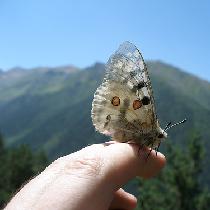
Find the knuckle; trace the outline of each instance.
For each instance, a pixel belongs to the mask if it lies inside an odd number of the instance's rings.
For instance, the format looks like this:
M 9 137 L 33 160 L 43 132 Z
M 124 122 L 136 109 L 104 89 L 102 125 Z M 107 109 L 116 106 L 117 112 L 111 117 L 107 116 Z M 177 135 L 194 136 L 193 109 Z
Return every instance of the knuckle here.
M 85 171 L 87 175 L 92 175 L 90 176 L 94 175 L 96 176 L 100 174 L 101 172 L 102 164 L 102 160 L 100 156 L 99 155 L 95 156 L 89 155 L 87 156 L 85 156 L 81 158 L 78 158 L 75 162 L 75 163 L 78 167 L 81 170 Z
M 104 158 L 100 149 L 98 150 L 90 151 L 86 150 L 82 150 L 73 154 L 61 157 L 56 160 L 50 165 L 47 168 L 47 170 L 53 170 L 56 174 L 72 175 L 76 177 L 94 177 L 100 176 L 104 167 Z
M 98 153 L 92 153 L 94 154 L 89 153 L 91 154 L 86 154 L 80 155 L 73 157 L 72 156 L 68 162 L 67 160 L 68 164 L 66 164 L 65 170 L 72 174 L 72 173 L 77 174 L 77 176 L 83 175 L 88 176 L 96 176 L 100 175 L 102 170 L 104 161 L 103 160 L 102 155 Z

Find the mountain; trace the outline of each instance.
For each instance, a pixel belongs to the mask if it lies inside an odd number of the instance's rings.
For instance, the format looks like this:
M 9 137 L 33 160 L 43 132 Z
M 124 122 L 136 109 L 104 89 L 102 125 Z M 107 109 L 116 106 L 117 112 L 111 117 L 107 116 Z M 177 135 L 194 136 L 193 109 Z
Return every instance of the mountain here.
M 80 148 L 92 143 L 98 143 L 104 141 L 106 137 L 95 132 L 90 117 L 91 104 L 94 92 L 103 79 L 104 73 L 104 64 L 98 63 L 85 69 L 81 69 L 71 66 L 52 68 L 39 68 L 29 69 L 15 68 L 9 71 L 0 73 L 0 130 L 3 134 L 6 140 L 7 146 L 16 146 L 20 144 L 28 144 L 35 150 L 43 149 L 46 150 L 50 158 L 54 159 L 59 156 L 78 150 Z M 158 116 L 163 128 L 169 121 L 176 122 L 186 118 L 189 120 L 182 126 L 177 127 L 169 131 L 170 141 L 177 142 L 185 146 L 185 140 L 190 134 L 192 130 L 197 129 L 201 134 L 205 142 L 205 147 L 210 150 L 210 128 L 210 83 L 187 73 L 177 68 L 159 61 L 149 61 L 148 67 L 152 82 Z M 206 170 L 210 170 L 208 166 Z
M 71 152 L 89 143 L 96 141 L 94 130 L 91 124 L 90 114 L 91 102 L 96 87 L 99 83 L 99 78 L 102 78 L 104 67 L 102 64 L 97 64 L 92 68 L 88 68 L 84 70 L 80 70 L 74 67 L 56 68 L 38 68 L 30 70 L 16 68 L 9 71 L 0 76 L 0 129 L 6 139 L 6 144 L 10 146 L 15 146 L 24 143 L 28 144 L 35 150 L 42 148 L 46 149 L 50 157 L 54 158 L 62 154 Z

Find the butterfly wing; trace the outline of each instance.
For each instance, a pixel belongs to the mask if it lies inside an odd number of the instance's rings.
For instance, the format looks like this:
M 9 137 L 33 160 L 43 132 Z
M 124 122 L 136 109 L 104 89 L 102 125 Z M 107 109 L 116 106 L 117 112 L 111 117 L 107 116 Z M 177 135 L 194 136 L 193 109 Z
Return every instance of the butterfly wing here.
M 110 58 L 106 66 L 106 74 L 103 83 L 98 88 L 95 93 L 92 105 L 92 118 L 95 128 L 100 132 L 111 136 L 115 141 L 125 142 L 129 141 L 142 142 L 145 136 L 151 135 L 157 126 L 157 118 L 155 112 L 155 107 L 151 84 L 146 66 L 142 56 L 138 49 L 131 42 L 124 42 L 119 48 Z

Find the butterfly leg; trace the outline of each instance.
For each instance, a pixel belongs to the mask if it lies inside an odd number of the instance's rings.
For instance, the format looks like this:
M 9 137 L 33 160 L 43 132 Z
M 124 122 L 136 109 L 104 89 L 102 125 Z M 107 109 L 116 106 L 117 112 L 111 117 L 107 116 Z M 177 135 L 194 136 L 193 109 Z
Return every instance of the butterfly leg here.
M 142 145 L 139 145 L 138 152 L 138 154 L 141 154 L 140 151 L 143 150 L 144 145 L 140 144 Z
M 137 153 L 140 157 L 142 155 L 143 156 L 144 155 L 145 147 L 146 147 L 145 144 L 140 144 L 130 141 L 132 142 L 128 142 L 128 144 L 132 144 L 138 146 L 138 151 Z
M 146 159 L 147 161 L 149 157 L 153 149 L 152 150 L 152 147 L 147 155 Z
M 143 144 L 140 144 L 130 141 L 126 143 L 136 145 L 138 146 L 138 154 L 140 154 L 140 151 L 143 150 L 144 146 Z
M 156 155 L 157 157 L 158 147 L 155 148 Z
M 156 148 L 155 149 L 156 155 L 157 157 L 157 153 L 159 149 L 160 145 L 160 142 Z

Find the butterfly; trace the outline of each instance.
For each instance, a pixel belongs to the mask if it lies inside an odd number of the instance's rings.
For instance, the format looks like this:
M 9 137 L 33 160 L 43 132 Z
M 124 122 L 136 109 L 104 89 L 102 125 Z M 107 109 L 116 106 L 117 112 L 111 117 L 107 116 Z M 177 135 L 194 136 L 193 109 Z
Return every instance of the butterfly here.
M 146 146 L 157 151 L 163 139 L 168 137 L 167 136 L 166 130 L 174 126 L 182 123 L 186 121 L 186 119 L 172 125 L 169 122 L 164 129 L 161 128 L 156 114 L 155 103 L 151 82 L 147 68 L 143 58 L 140 52 L 135 45 L 127 41 L 120 45 L 119 49 L 111 56 L 107 63 L 105 76 L 103 82 L 97 89 L 94 96 L 91 113 L 93 124 L 95 126 L 96 130 L 104 134 L 112 137 L 112 139 L 118 142 L 133 142 L 142 146 Z

